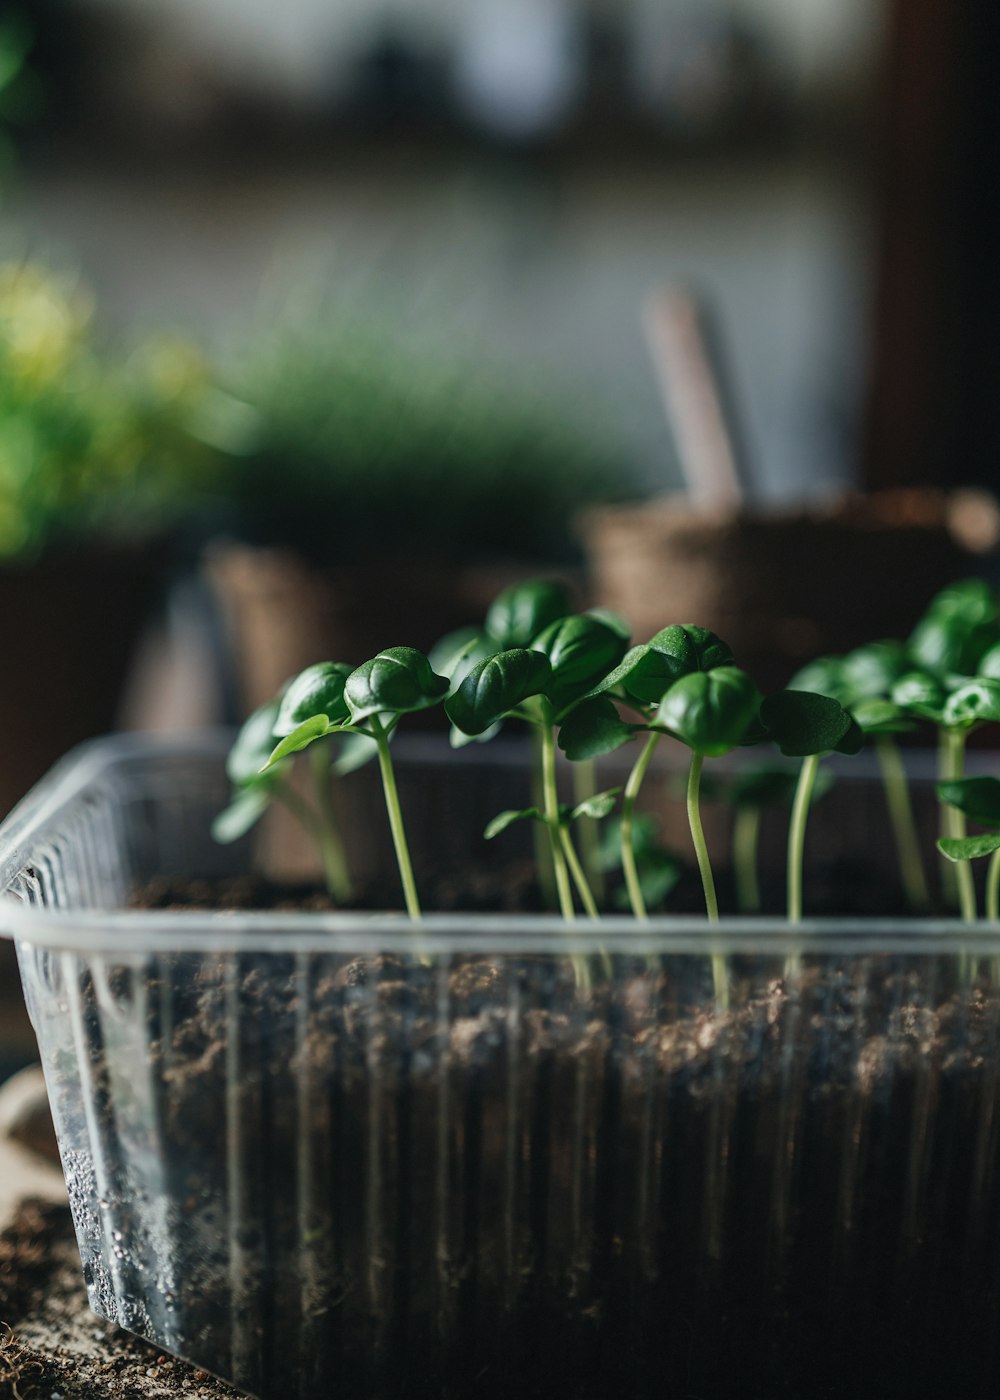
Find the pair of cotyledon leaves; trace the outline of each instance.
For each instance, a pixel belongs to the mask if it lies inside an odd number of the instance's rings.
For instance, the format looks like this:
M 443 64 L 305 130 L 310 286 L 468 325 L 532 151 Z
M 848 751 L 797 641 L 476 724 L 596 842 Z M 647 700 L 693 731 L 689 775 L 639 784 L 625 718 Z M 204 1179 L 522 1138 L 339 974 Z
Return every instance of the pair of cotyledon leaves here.
M 978 858 L 1000 850 L 1000 780 L 993 777 L 977 777 L 938 783 L 936 790 L 940 800 L 958 809 L 975 822 L 995 829 L 987 833 L 963 838 L 942 837 L 937 846 L 948 859 L 956 861 Z

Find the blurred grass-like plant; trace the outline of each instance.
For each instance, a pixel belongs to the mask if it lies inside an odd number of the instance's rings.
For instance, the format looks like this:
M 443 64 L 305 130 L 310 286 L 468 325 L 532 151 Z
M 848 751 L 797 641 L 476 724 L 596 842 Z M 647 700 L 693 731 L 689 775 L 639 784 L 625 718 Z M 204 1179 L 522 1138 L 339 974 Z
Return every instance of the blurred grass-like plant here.
M 451 560 L 490 557 L 565 559 L 576 553 L 570 520 L 586 503 L 637 494 L 628 466 L 587 407 L 567 401 L 536 375 L 529 381 L 426 337 L 405 334 L 355 311 L 291 326 L 273 325 L 228 380 L 232 392 L 253 407 L 259 419 L 257 447 L 235 464 L 233 492 L 245 534 L 252 542 L 292 545 L 317 562 L 344 561 L 384 550 L 441 555 Z

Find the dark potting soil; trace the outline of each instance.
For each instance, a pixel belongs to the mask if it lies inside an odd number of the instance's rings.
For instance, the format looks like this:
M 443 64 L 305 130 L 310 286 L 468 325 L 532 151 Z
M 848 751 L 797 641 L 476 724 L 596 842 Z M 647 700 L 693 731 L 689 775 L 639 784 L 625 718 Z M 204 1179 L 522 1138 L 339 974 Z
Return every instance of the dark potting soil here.
M 172 1227 L 179 1350 L 270 1400 L 511 1400 L 935 1400 L 954 1394 L 978 1400 L 1000 1396 L 1000 1122 L 1000 1007 L 988 979 L 970 990 L 943 979 L 930 997 L 917 998 L 911 970 L 888 959 L 791 984 L 733 960 L 731 1009 L 717 1010 L 707 989 L 680 984 L 673 968 L 630 957 L 586 990 L 546 959 L 467 957 L 425 967 L 417 957 L 246 956 L 225 970 L 198 954 L 164 959 L 144 1002 L 159 1098 L 156 1142 L 168 1145 L 163 1188 L 180 1206 Z M 220 906 L 218 889 L 164 883 L 141 893 L 144 907 Z M 302 893 L 238 884 L 220 907 L 301 907 Z M 116 1154 L 115 1095 L 101 1094 L 105 1154 Z M 98 1014 L 88 1024 L 97 1083 L 102 1084 L 103 1029 Z

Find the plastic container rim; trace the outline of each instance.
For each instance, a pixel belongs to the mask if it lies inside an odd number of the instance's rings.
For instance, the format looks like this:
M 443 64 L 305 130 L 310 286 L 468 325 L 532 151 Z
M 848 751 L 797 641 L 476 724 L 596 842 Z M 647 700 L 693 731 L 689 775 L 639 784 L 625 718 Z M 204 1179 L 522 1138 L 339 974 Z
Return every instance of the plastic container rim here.
M 808 919 L 792 926 L 775 917 L 727 916 L 712 926 L 702 917 L 660 915 L 640 925 L 628 914 L 606 915 L 595 921 L 581 917 L 569 925 L 557 915 L 438 914 L 414 923 L 402 912 L 359 913 L 260 911 L 221 912 L 111 909 L 57 910 L 27 905 L 10 892 L 11 882 L 46 840 L 46 824 L 95 782 L 121 764 L 170 758 L 222 760 L 233 737 L 228 729 L 209 729 L 174 735 L 126 734 L 91 740 L 68 752 L 0 824 L 0 937 L 57 951 L 111 954 L 123 959 L 172 952 L 332 953 L 361 955 L 378 951 L 417 956 L 447 957 L 470 952 L 558 956 L 603 952 L 632 955 L 801 955 L 807 958 L 843 954 L 928 956 L 973 951 L 977 957 L 1000 955 L 1000 923 L 965 924 L 956 919 Z

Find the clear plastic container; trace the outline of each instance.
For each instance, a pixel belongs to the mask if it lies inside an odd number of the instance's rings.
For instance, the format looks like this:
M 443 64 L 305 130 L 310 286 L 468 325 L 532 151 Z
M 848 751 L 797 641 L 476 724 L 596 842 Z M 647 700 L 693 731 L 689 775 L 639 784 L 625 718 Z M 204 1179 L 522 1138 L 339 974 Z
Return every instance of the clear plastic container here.
M 792 933 L 775 920 L 655 919 L 642 928 L 624 916 L 568 926 L 552 917 L 433 916 L 417 931 L 400 915 L 135 911 L 131 892 L 160 875 L 226 876 L 245 870 L 252 846 L 218 847 L 208 824 L 227 796 L 218 734 L 176 743 L 117 738 L 80 749 L 35 790 L 0 829 L 3 930 L 15 938 L 30 1013 L 38 1033 L 91 1303 L 100 1314 L 267 1400 L 544 1396 L 549 1400 L 661 1397 L 942 1397 L 995 1397 L 1000 1381 L 1000 930 L 941 923 L 807 921 Z M 725 959 L 729 1007 L 713 996 L 712 956 Z M 425 800 L 449 808 L 424 775 Z

